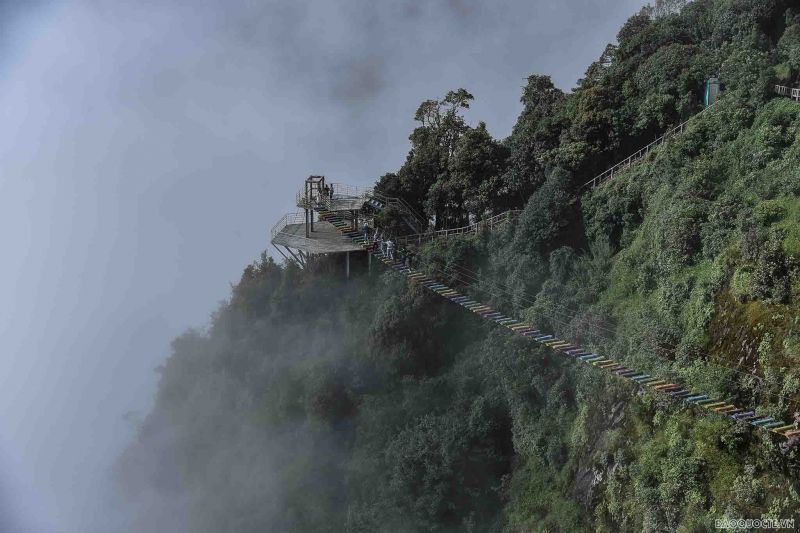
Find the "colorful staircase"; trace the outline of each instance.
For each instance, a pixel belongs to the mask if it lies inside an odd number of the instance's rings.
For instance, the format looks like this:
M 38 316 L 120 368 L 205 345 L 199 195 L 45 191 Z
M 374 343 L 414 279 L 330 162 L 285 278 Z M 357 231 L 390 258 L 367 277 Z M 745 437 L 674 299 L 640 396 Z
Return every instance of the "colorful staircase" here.
M 753 426 L 788 438 L 800 436 L 800 429 L 797 424 L 790 424 L 772 417 L 758 414 L 753 410 L 695 391 L 681 385 L 638 371 L 610 358 L 605 357 L 541 330 L 528 323 L 514 319 L 443 284 L 421 271 L 407 267 L 404 263 L 389 258 L 375 249 L 374 245 L 361 232 L 351 229 L 350 224 L 339 215 L 324 208 L 318 208 L 319 218 L 332 224 L 345 235 L 361 245 L 370 253 L 395 271 L 406 276 L 411 283 L 416 283 L 487 320 L 506 328 L 515 334 L 544 345 L 556 353 L 580 363 L 587 364 L 632 383 L 643 389 L 737 421 L 745 422 Z

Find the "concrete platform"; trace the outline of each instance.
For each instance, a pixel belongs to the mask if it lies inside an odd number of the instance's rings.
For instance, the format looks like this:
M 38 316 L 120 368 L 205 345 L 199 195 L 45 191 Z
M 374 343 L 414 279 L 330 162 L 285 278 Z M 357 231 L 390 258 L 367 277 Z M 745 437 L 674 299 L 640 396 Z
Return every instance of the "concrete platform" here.
M 286 225 L 281 229 L 273 234 L 272 239 L 273 244 L 303 251 L 311 254 L 326 253 L 336 253 L 352 251 L 363 251 L 362 247 L 354 243 L 331 224 L 323 221 L 316 221 L 314 225 L 314 230 L 308 239 L 305 235 L 305 225 L 292 223 Z

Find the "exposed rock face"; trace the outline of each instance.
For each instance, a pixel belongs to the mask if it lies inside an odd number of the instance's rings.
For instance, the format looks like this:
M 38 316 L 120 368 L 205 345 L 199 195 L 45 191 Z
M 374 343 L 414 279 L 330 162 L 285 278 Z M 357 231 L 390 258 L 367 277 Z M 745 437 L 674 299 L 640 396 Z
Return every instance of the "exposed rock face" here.
M 608 450 L 605 437 L 606 431 L 620 426 L 624 420 L 626 403 L 621 400 L 612 405 L 611 412 L 601 418 L 603 422 L 596 425 L 598 430 L 593 436 L 592 440 L 585 450 L 583 463 L 576 473 L 572 493 L 576 500 L 580 502 L 582 506 L 588 510 L 592 509 L 595 504 L 594 499 L 596 495 L 600 493 L 605 482 L 616 470 L 617 465 L 613 460 L 613 450 Z

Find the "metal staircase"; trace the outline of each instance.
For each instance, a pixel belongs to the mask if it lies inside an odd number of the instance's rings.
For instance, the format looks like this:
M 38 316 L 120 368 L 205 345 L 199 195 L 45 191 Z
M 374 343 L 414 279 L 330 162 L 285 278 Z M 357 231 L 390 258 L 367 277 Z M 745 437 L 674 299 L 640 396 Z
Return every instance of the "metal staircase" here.
M 387 196 L 380 192 L 373 189 L 367 196 L 366 203 L 377 211 L 382 211 L 387 208 L 391 207 L 399 211 L 403 220 L 414 233 L 423 233 L 427 227 L 432 224 L 432 221 L 420 214 L 415 210 L 406 202 L 400 198 Z
M 389 196 L 377 189 L 370 187 L 361 187 L 338 183 L 329 184 L 333 189 L 333 195 L 328 197 L 314 196 L 310 201 L 303 190 L 299 191 L 296 196 L 296 203 L 298 207 L 305 209 L 315 209 L 318 205 L 322 205 L 330 211 L 341 210 L 339 208 L 360 209 L 364 204 L 378 212 L 388 208 L 393 208 L 399 212 L 406 225 L 415 233 L 422 233 L 431 224 L 431 220 L 418 212 L 409 204 L 401 198 Z

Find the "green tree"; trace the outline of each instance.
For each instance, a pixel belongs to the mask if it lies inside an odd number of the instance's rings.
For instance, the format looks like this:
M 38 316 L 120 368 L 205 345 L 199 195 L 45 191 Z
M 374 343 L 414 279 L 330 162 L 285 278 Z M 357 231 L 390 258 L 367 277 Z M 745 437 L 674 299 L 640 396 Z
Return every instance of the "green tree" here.
M 508 171 L 504 174 L 498 192 L 498 202 L 504 207 L 521 207 L 532 193 L 543 183 L 549 154 L 558 144 L 560 135 L 564 127 L 564 120 L 558 113 L 565 98 L 564 93 L 554 86 L 549 76 L 530 75 L 521 98 L 523 109 L 506 144 L 510 150 Z
M 403 197 L 415 208 L 436 218 L 436 228 L 442 228 L 447 222 L 449 199 L 447 191 L 442 191 L 441 185 L 430 194 L 431 190 L 437 182 L 445 182 L 448 178 L 448 163 L 456 148 L 459 139 L 469 128 L 461 114 L 462 110 L 469 108 L 469 103 L 474 97 L 464 89 L 447 92 L 442 100 L 426 100 L 418 107 L 414 119 L 421 124 L 410 135 L 411 148 L 404 164 L 397 174 Z

